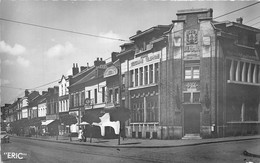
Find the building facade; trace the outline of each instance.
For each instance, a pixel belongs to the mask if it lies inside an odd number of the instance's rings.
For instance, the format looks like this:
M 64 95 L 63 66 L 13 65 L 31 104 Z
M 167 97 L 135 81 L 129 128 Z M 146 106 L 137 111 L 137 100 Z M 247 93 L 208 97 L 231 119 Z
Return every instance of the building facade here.
M 256 44 L 256 34 L 259 33 L 259 29 L 246 26 L 239 22 L 217 22 L 212 20 L 213 9 L 193 9 L 191 10 L 180 10 L 177 14 L 177 20 L 173 20 L 171 25 L 167 26 L 159 26 L 153 27 L 144 31 L 138 31 L 136 35 L 130 37 L 134 45 L 134 58 L 129 57 L 125 62 L 121 62 L 122 74 L 126 74 L 126 96 L 127 96 L 125 104 L 131 111 L 131 118 L 126 125 L 126 135 L 131 137 L 146 138 L 173 139 L 196 137 L 202 138 L 218 136 L 239 135 L 259 133 L 259 64 L 259 45 Z M 125 54 L 130 56 L 131 48 L 126 54 L 126 50 L 122 50 L 118 56 Z

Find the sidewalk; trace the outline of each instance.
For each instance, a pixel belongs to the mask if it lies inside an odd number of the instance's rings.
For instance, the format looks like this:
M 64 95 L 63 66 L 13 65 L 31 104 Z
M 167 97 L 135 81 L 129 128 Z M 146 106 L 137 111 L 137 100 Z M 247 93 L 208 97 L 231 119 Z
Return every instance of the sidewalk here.
M 45 141 L 51 141 L 61 143 L 73 144 L 78 145 L 94 146 L 98 147 L 117 148 L 167 148 L 172 147 L 191 146 L 205 144 L 219 143 L 226 142 L 238 141 L 249 140 L 253 140 L 260 139 L 260 135 L 256 135 L 252 136 L 245 136 L 229 137 L 219 138 L 188 140 L 165 140 L 151 139 L 153 140 L 147 139 L 137 139 L 127 138 L 123 140 L 121 137 L 120 144 L 119 146 L 118 143 L 118 139 L 102 139 L 92 138 L 92 143 L 89 142 L 89 138 L 87 138 L 87 142 L 79 142 L 76 137 L 72 137 L 72 141 L 70 141 L 69 137 L 61 136 L 52 136 L 54 137 L 49 136 L 45 136 L 29 137 L 18 137 L 20 138 L 31 139 Z M 244 154 L 249 156 L 250 155 L 255 157 L 259 156 L 260 158 L 260 147 L 256 146 L 255 148 L 247 149 L 244 153 Z

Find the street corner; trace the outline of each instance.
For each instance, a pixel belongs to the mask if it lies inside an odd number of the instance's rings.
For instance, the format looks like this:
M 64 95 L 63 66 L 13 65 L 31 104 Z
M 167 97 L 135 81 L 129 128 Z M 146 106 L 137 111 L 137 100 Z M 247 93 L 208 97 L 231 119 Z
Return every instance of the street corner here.
M 260 147 L 259 146 L 255 146 L 257 147 L 250 148 L 244 151 L 243 154 L 246 156 L 255 157 L 256 158 L 260 158 Z
M 16 152 L 9 151 L 5 152 L 1 152 L 1 155 L 2 161 L 15 160 L 25 160 L 29 158 L 29 154 L 25 152 Z

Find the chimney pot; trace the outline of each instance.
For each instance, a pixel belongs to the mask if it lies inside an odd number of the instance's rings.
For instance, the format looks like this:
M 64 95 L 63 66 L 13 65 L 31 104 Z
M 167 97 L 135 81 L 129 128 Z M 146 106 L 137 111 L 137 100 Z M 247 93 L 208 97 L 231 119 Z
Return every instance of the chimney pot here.
M 244 18 L 240 17 L 236 19 L 236 22 L 240 24 L 242 24 L 243 20 L 243 19 Z
M 139 30 L 135 33 L 138 34 L 139 34 L 143 31 Z

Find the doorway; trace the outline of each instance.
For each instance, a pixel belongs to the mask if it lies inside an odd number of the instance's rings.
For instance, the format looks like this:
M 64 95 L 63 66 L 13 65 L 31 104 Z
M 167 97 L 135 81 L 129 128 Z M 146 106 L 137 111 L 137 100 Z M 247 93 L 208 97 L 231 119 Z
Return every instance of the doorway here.
M 199 134 L 200 132 L 200 116 L 201 108 L 201 104 L 185 104 L 183 105 L 184 111 L 184 134 Z

